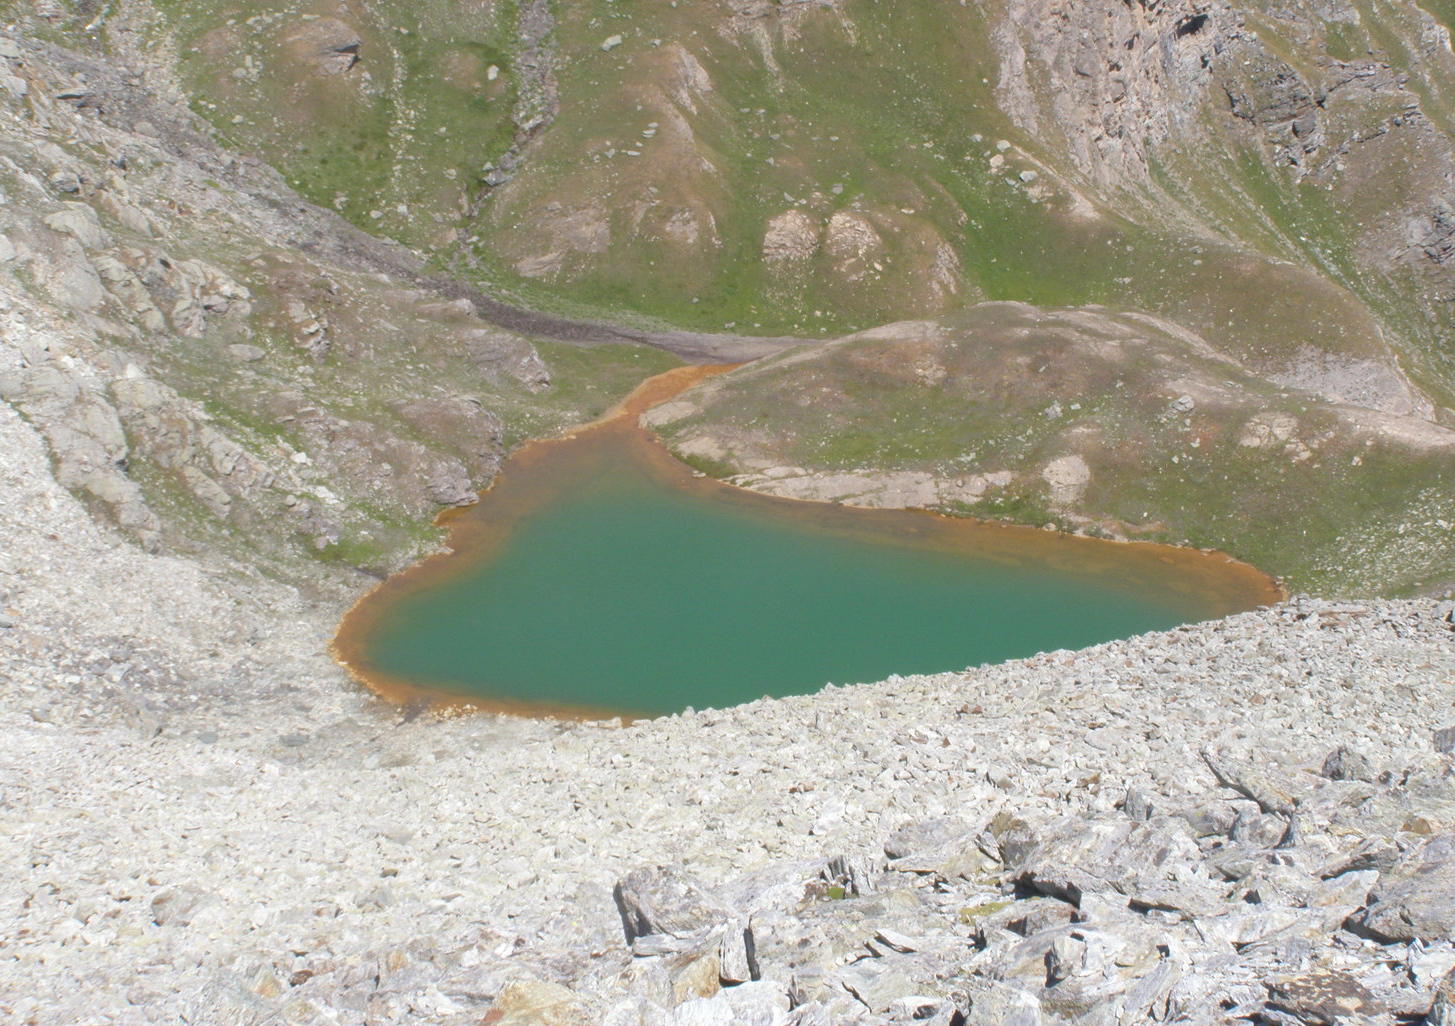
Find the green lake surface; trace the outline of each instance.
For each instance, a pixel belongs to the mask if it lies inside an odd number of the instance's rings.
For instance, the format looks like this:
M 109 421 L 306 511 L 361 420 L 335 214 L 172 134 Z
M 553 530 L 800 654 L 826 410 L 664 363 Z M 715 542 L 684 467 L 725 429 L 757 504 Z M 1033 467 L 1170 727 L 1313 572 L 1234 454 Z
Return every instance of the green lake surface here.
M 1253 604 L 1244 595 L 1212 594 L 1174 561 L 1132 547 L 947 520 L 926 514 L 863 510 L 770 499 L 699 481 L 620 431 L 562 443 L 507 475 L 465 518 L 455 554 L 437 558 L 377 595 L 345 659 L 360 674 L 510 705 L 654 715 L 818 690 L 826 683 L 870 682 L 895 674 L 939 672 L 1062 648 L 1073 648 L 1204 618 Z

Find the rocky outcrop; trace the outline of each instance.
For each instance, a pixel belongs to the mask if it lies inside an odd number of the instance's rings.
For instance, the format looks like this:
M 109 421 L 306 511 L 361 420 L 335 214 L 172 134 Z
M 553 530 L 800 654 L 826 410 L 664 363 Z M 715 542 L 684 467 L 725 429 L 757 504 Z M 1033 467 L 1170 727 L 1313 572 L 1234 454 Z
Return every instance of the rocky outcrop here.
M 289 49 L 295 61 L 312 65 L 317 74 L 328 76 L 342 75 L 352 71 L 360 62 L 363 42 L 357 29 L 336 18 L 325 17 L 308 20 L 286 31 L 282 37 L 282 44 Z
M 1412 850 L 1399 862 L 1383 870 L 1369 897 L 1368 908 L 1356 918 L 1353 925 L 1386 943 L 1410 942 L 1435 943 L 1448 938 L 1455 932 L 1455 858 L 1455 835 L 1445 833 L 1430 839 Z M 1412 810 L 1417 817 L 1424 810 Z
M 470 299 L 441 297 L 417 286 L 416 260 L 299 201 L 269 170 L 228 156 L 207 140 L 190 117 L 142 90 L 121 69 L 37 44 L 7 43 L 6 65 L 31 85 L 0 95 L 0 189 L 10 201 L 0 219 L 5 259 L 0 265 L 0 396 L 25 415 L 48 440 L 58 479 L 148 548 L 249 550 L 277 573 L 319 579 L 318 559 L 341 558 L 377 571 L 418 553 L 424 524 L 440 506 L 467 504 L 498 467 L 508 429 L 493 405 L 539 395 L 532 416 L 552 421 L 551 371 L 526 339 L 480 319 Z M 293 40 L 322 61 L 318 74 L 344 73 L 337 61 L 357 58 L 341 22 L 323 19 Z M 422 352 L 452 382 L 449 389 L 411 385 Z M 378 416 L 360 416 L 355 408 L 363 391 L 382 407 Z M 61 100 L 77 80 L 86 81 L 86 104 Z M 565 404 L 558 424 L 582 416 Z
M 820 242 L 820 226 L 804 212 L 794 210 L 782 213 L 769 221 L 764 235 L 763 248 L 763 259 L 772 262 L 790 260 L 807 260 L 817 252 Z

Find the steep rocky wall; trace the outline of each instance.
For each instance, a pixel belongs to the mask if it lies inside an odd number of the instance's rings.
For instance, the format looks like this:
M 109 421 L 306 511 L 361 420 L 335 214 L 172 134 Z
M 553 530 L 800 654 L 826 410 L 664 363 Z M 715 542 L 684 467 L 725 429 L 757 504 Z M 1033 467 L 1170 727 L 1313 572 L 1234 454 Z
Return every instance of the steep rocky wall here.
M 1197 2 L 1086 4 L 1008 2 L 993 35 L 1001 63 L 996 99 L 1044 158 L 1072 176 L 1078 187 L 1127 218 L 1205 231 L 1294 260 L 1348 287 L 1370 305 L 1411 366 L 1434 375 L 1448 396 L 1449 362 L 1435 338 L 1450 323 L 1448 255 L 1444 253 L 1449 189 L 1455 180 L 1455 153 L 1450 134 L 1455 63 L 1448 29 L 1415 3 L 1332 2 L 1243 5 Z

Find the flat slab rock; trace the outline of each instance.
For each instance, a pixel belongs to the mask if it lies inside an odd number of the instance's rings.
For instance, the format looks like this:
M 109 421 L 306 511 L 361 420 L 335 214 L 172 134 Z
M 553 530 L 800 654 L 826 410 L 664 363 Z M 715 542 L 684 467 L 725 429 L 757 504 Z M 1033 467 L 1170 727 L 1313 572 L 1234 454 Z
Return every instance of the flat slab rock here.
M 1310 973 L 1281 979 L 1269 985 L 1269 1010 L 1292 1014 L 1303 1022 L 1313 1024 L 1332 1024 L 1356 1015 L 1374 1016 L 1388 1010 L 1364 985 L 1347 973 L 1330 970 L 1318 970 Z
M 1355 919 L 1359 927 L 1384 942 L 1419 941 L 1428 943 L 1455 937 L 1455 833 L 1447 833 L 1430 839 L 1383 873 L 1370 897 L 1369 907 Z

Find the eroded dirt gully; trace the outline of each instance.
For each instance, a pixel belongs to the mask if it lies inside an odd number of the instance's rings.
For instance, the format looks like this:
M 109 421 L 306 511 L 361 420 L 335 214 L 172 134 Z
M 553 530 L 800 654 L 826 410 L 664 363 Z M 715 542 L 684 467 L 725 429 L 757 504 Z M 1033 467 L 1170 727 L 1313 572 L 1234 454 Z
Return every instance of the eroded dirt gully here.
M 492 557 L 515 528 L 533 513 L 565 495 L 582 468 L 614 452 L 627 451 L 663 487 L 758 515 L 785 519 L 872 542 L 892 538 L 961 555 L 971 553 L 1021 565 L 1046 567 L 1086 577 L 1150 582 L 1173 593 L 1197 599 L 1212 618 L 1278 602 L 1287 596 L 1278 582 L 1258 569 L 1222 553 L 1143 542 L 1111 541 L 916 510 L 870 509 L 765 495 L 706 476 L 682 463 L 639 421 L 643 413 L 713 376 L 730 371 L 743 364 L 686 365 L 647 379 L 602 418 L 552 438 L 532 440 L 513 453 L 476 505 L 442 511 L 435 523 L 449 532 L 443 550 L 376 585 L 347 612 L 331 645 L 332 654 L 351 676 L 382 698 L 403 707 L 577 720 L 634 719 L 620 709 L 558 705 L 500 698 L 485 699 L 438 690 L 370 667 L 367 641 L 398 602 L 479 567 Z

